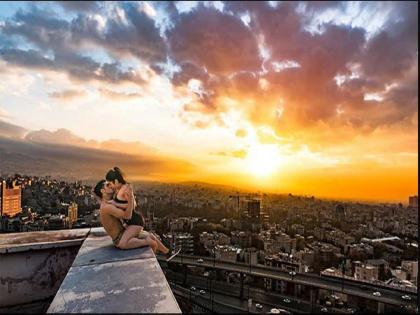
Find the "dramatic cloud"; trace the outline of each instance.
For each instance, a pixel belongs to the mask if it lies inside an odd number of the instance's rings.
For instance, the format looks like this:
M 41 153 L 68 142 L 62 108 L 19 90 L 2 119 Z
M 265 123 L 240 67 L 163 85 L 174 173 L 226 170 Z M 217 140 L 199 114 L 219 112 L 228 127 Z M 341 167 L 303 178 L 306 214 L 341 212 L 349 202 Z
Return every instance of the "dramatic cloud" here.
M 64 9 L 69 10 L 76 12 L 90 11 L 94 11 L 99 9 L 99 5 L 98 2 L 94 1 L 55 1 L 60 5 L 64 8 Z
M 100 89 L 99 91 L 101 94 L 102 95 L 112 100 L 126 100 L 139 98 L 143 95 L 140 93 L 131 93 L 117 92 L 112 90 L 106 89 Z
M 81 97 L 86 95 L 86 92 L 78 90 L 62 90 L 64 91 L 60 91 L 49 93 L 49 96 L 54 99 L 67 101 L 65 100 L 70 100 Z
M 14 65 L 22 67 L 48 71 L 62 71 L 66 73 L 73 79 L 80 81 L 95 80 L 108 82 L 116 84 L 123 82 L 128 82 L 140 85 L 145 83 L 144 78 L 132 69 L 125 71 L 121 69 L 121 65 L 117 62 L 111 63 L 99 63 L 93 60 L 92 58 L 70 53 L 58 53 L 51 59 L 43 56 L 38 51 L 32 50 L 27 51 L 18 49 L 0 49 L 0 57 L 4 60 Z
M 13 130 L 8 123 L 17 118 L 16 123 L 28 128 L 56 130 L 60 119 L 64 127 L 78 132 L 87 138 L 103 139 L 102 121 L 114 120 L 120 128 L 114 132 L 126 140 L 121 144 L 108 142 L 105 147 L 117 147 L 124 151 L 133 146 L 138 154 L 141 150 L 132 140 L 147 138 L 146 144 L 158 142 L 170 154 L 189 157 L 210 165 L 209 159 L 227 162 L 217 170 L 222 173 L 233 165 L 227 163 L 241 163 L 248 159 L 245 155 L 260 145 L 277 146 L 284 164 L 305 161 L 312 165 L 350 165 L 364 159 L 365 150 L 369 162 L 408 165 L 406 157 L 390 157 L 394 151 L 412 153 L 418 148 L 413 144 L 418 128 L 418 2 L 340 2 L 336 1 L 290 2 L 229 1 L 223 2 L 77 2 L 61 2 L 30 3 L 0 18 L 0 81 L 0 96 L 8 101 L 3 107 L 13 119 L 1 115 L 3 130 Z M 43 130 L 30 134 L 27 140 L 54 143 L 59 138 L 67 144 L 103 149 L 101 142 L 75 137 L 64 130 L 53 133 Z M 15 108 L 30 113 L 21 116 Z M 87 117 L 98 117 L 97 121 L 90 121 Z

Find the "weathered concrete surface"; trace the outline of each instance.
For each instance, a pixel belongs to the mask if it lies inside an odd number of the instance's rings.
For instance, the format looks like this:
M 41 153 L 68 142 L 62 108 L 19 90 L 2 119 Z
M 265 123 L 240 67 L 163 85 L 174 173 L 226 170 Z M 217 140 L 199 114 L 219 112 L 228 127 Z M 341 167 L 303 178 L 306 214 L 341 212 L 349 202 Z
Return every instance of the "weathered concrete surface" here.
M 162 271 L 158 261 L 149 247 L 129 250 L 121 250 L 112 246 L 112 242 L 109 236 L 104 236 L 100 229 L 95 229 L 87 238 L 49 308 L 47 313 L 55 313 L 59 312 L 70 313 L 92 312 L 97 313 L 182 313 Z
M 18 233 L 8 233 L 0 234 L 0 313 L 9 310 L 11 306 L 18 310 L 20 304 L 23 308 L 25 304 L 32 303 L 54 297 L 61 283 L 64 279 L 76 256 L 80 247 L 90 231 L 90 228 L 79 229 L 48 231 L 42 231 Z
M 0 234 L 0 254 L 1 254 L 31 250 L 61 247 L 65 247 L 75 245 L 80 245 L 87 236 L 90 230 L 89 228 L 84 228 L 82 229 L 61 230 L 55 231 L 42 231 L 19 233 L 10 233 Z
M 0 313 L 1 308 L 28 303 L 48 298 L 55 295 L 72 264 L 78 252 L 80 245 L 55 248 L 41 249 L 37 247 L 31 250 L 29 244 L 26 252 L 20 252 L 4 253 L 0 254 Z

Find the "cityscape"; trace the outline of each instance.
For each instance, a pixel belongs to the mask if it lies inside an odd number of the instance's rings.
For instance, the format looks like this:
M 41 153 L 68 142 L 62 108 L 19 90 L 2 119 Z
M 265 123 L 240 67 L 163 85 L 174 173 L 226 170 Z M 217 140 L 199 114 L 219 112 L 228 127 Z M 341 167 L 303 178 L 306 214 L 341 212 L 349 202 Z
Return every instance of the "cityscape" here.
M 0 1 L 0 314 L 104 313 L 167 314 L 419 314 L 418 109 L 418 1 L 130 1 Z
M 156 232 L 167 246 L 174 250 L 180 249 L 179 257 L 202 257 L 193 258 L 198 265 L 194 267 L 189 265 L 188 283 L 183 280 L 185 271 L 176 264 L 161 265 L 169 282 L 190 290 L 199 290 L 199 286 L 209 288 L 204 280 L 210 277 L 222 288 L 217 293 L 223 293 L 223 283 L 237 290 L 244 286 L 254 291 L 255 301 L 250 303 L 257 310 L 266 302 L 264 298 L 258 298 L 258 290 L 277 297 L 278 305 L 267 310 L 278 309 L 293 313 L 296 308 L 295 303 L 302 303 L 309 293 L 303 288 L 284 281 L 261 277 L 241 278 L 241 273 L 202 267 L 204 260 L 244 264 L 252 267 L 268 266 L 292 276 L 304 274 L 357 282 L 360 287 L 368 290 L 367 284 L 414 294 L 418 291 L 418 196 L 408 196 L 408 205 L 388 203 L 369 204 L 318 199 L 312 196 L 283 195 L 241 191 L 232 187 L 193 182 L 178 184 L 145 182 L 134 184 L 137 204 L 145 219 L 145 230 Z M 8 233 L 71 229 L 101 226 L 98 205 L 92 194 L 92 186 L 79 181 L 73 182 L 59 181 L 50 177 L 40 177 L 16 174 L 8 177 L 3 176 L 1 188 L 1 233 Z M 342 293 L 332 293 L 328 290 L 319 290 L 317 299 L 321 312 L 351 313 L 373 311 L 368 304 Z M 391 309 L 398 312 L 416 313 L 418 309 L 410 304 Z M 410 295 L 402 294 L 396 298 L 404 302 L 413 299 Z M 241 292 L 242 297 L 247 300 L 247 293 Z

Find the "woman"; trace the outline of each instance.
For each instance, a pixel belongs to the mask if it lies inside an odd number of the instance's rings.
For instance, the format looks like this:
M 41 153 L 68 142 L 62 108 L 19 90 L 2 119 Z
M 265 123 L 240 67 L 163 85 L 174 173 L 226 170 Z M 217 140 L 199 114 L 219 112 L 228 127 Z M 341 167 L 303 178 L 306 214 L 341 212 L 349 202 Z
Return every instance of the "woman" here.
M 150 246 L 155 254 L 157 250 L 157 242 L 153 240 L 150 236 L 142 239 L 132 238 L 129 243 L 125 242 L 121 243 L 121 239 L 124 234 L 125 230 L 121 222 L 121 219 L 129 219 L 132 214 L 134 206 L 134 196 L 131 190 L 127 190 L 125 198 L 128 200 L 127 209 L 123 210 L 118 208 L 107 202 L 113 199 L 114 191 L 110 186 L 112 186 L 104 180 L 100 180 L 96 185 L 93 192 L 100 204 L 100 214 L 101 222 L 105 230 L 112 240 L 115 247 L 122 249 L 137 248 L 146 246 Z
M 149 233 L 143 230 L 144 224 L 144 219 L 142 215 L 134 209 L 133 211 L 131 219 L 123 220 L 123 224 L 125 227 L 125 231 L 119 243 L 123 248 L 135 248 L 132 240 L 134 238 L 141 238 L 141 239 L 149 237 L 157 243 L 157 249 L 165 254 L 169 254 L 169 249 L 165 246 L 162 243 L 153 233 Z M 113 188 L 115 192 L 114 198 L 111 202 L 113 205 L 121 209 L 126 209 L 128 204 L 126 196 L 128 191 L 132 191 L 131 185 L 127 182 L 125 177 L 120 168 L 116 167 L 108 171 L 106 175 L 106 179 L 110 184 L 111 188 Z M 134 207 L 136 207 L 135 203 Z

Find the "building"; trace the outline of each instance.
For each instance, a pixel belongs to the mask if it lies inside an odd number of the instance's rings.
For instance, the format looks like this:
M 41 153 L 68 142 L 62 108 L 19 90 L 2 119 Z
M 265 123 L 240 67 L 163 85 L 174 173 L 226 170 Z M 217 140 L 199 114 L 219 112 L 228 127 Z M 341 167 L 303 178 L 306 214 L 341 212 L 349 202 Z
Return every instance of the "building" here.
M 174 232 L 172 233 L 168 233 L 163 235 L 163 239 L 164 243 L 168 244 L 170 248 L 174 251 L 181 249 L 181 253 L 188 254 L 192 255 L 194 252 L 194 238 L 192 234 L 188 233 L 178 233 Z
M 22 212 L 21 203 L 21 187 L 11 180 L 7 180 L 0 183 L 0 212 L 1 216 L 6 216 L 13 217 Z
M 69 228 L 73 228 L 71 227 L 77 222 L 78 216 L 78 206 L 76 203 L 72 202 L 68 207 L 68 220 Z
M 418 207 L 418 197 L 417 195 L 415 196 L 409 196 L 409 206 L 412 207 Z
M 401 263 L 401 267 L 403 271 L 405 271 L 407 275 L 407 279 L 415 284 L 417 284 L 418 270 L 418 261 L 411 261 L 403 260 Z
M 48 219 L 48 230 L 60 230 L 65 228 L 67 223 L 66 221 L 67 221 L 64 215 L 51 215 Z
M 199 236 L 199 241 L 206 249 L 210 249 L 217 245 L 230 245 L 230 237 L 223 233 L 214 232 L 210 233 L 206 232 L 202 232 Z
M 341 204 L 337 204 L 335 208 L 335 219 L 338 221 L 342 221 L 344 220 L 346 216 L 346 212 L 344 206 Z
M 249 200 L 247 204 L 248 208 L 248 213 L 251 218 L 255 219 L 259 219 L 260 217 L 260 209 L 261 211 L 260 201 L 258 200 Z
M 236 262 L 237 260 L 238 251 L 240 251 L 240 249 L 236 247 L 227 245 L 216 245 L 214 248 L 215 255 L 215 259 L 217 260 L 221 260 L 233 262 Z
M 379 279 L 379 267 L 367 264 L 365 264 L 355 265 L 355 270 L 354 277 L 359 280 L 363 280 L 374 281 Z

